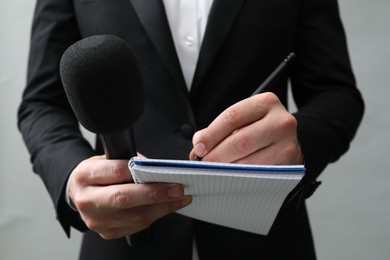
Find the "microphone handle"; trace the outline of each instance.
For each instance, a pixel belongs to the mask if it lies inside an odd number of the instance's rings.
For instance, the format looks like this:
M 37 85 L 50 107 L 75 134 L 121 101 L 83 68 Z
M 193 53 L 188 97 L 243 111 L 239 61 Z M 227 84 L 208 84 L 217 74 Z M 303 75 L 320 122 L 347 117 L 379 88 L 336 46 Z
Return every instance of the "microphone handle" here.
M 129 159 L 132 157 L 137 155 L 136 148 L 134 140 L 134 136 L 132 128 L 127 130 L 119 133 L 99 135 L 104 149 L 105 154 L 107 159 Z M 134 234 L 126 236 L 126 240 L 129 246 L 134 247 L 139 247 L 146 246 L 151 241 L 152 237 L 152 232 L 151 227 Z

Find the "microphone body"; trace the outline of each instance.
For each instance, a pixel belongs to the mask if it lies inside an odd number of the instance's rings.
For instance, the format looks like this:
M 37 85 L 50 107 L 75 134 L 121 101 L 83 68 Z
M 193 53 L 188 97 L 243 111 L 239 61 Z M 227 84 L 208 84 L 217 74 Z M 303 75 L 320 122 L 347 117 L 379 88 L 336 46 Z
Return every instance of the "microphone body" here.
M 132 127 L 123 132 L 119 133 L 99 135 L 107 159 L 129 159 L 137 154 Z M 141 247 L 147 245 L 151 241 L 152 237 L 152 228 L 150 227 L 135 234 L 126 236 L 126 240 L 129 246 L 137 247 Z
M 100 137 L 107 159 L 129 159 L 137 154 L 132 126 L 142 113 L 144 104 L 144 95 L 142 78 L 137 61 L 129 45 L 118 37 L 111 35 L 99 35 L 86 38 L 73 44 L 64 52 L 60 64 L 60 75 L 69 102 L 79 122 L 88 130 L 96 134 Z M 135 234 L 125 237 L 130 246 L 145 246 L 152 238 L 151 227 Z

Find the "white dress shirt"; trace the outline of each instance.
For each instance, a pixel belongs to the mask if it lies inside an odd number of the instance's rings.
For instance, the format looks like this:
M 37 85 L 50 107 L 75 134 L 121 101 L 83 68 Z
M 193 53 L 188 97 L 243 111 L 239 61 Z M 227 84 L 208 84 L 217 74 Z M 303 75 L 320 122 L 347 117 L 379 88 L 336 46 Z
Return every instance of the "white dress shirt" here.
M 209 14 L 213 0 L 163 0 L 164 5 L 171 31 L 176 50 L 185 80 L 188 89 L 190 89 L 194 75 L 199 54 L 208 19 Z

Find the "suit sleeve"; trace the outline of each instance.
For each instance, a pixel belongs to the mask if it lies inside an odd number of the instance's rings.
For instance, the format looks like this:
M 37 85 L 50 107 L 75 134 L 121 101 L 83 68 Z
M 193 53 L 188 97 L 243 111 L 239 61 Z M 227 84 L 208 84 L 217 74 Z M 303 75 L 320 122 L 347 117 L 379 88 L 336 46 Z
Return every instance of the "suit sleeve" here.
M 81 161 L 94 155 L 94 151 L 86 140 L 81 135 L 78 123 L 67 101 L 61 82 L 59 71 L 59 62 L 65 49 L 80 38 L 73 11 L 72 1 L 66 0 L 38 0 L 34 15 L 31 38 L 27 82 L 18 114 L 18 125 L 30 153 L 34 171 L 41 177 L 54 203 L 58 218 L 66 233 L 70 236 L 70 225 L 80 230 L 87 230 L 85 225 L 78 214 L 70 209 L 63 198 L 67 180 L 70 173 Z
M 364 104 L 360 93 L 357 89 L 349 58 L 344 30 L 340 18 L 337 0 L 307 0 L 302 3 L 302 12 L 295 46 L 297 58 L 291 80 L 293 95 L 299 111 L 295 115 L 298 122 L 298 136 L 304 154 L 307 171 L 307 179 L 310 183 L 320 174 L 329 162 L 334 162 L 347 151 L 359 125 L 364 111 Z

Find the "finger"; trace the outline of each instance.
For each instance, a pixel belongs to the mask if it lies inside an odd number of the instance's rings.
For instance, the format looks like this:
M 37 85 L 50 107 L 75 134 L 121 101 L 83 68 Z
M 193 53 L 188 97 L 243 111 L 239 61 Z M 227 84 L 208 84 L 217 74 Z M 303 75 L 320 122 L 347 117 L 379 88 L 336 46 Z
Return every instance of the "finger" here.
M 271 145 L 274 140 L 273 132 L 270 125 L 266 123 L 268 120 L 264 119 L 242 128 L 236 131 L 232 134 L 228 136 L 208 153 L 204 158 L 206 161 L 229 162 L 233 162 L 244 158 L 259 150 Z
M 84 184 L 84 186 L 95 185 L 109 185 L 121 183 L 126 183 L 134 181 L 128 167 L 128 160 L 108 160 L 101 156 L 97 156 L 92 158 L 85 161 L 78 167 L 74 170 L 78 173 L 73 175 L 75 179 L 78 183 Z
M 237 130 L 227 137 L 212 150 L 206 156 L 205 160 L 212 161 L 233 162 L 244 158 L 259 150 L 260 150 L 273 144 L 283 144 L 296 143 L 296 119 L 290 114 L 287 111 L 279 109 L 273 109 L 273 112 L 268 113 L 265 117 L 260 120 L 256 121 L 251 124 Z
M 245 157 L 236 161 L 233 163 L 251 164 L 274 165 L 289 165 L 300 164 L 302 160 L 300 160 L 300 150 L 299 145 L 295 145 L 291 143 L 283 145 L 279 143 L 275 144 L 273 144 L 256 151 Z
M 158 219 L 189 205 L 192 201 L 192 196 L 186 196 L 179 200 L 174 202 L 158 204 L 154 205 L 143 206 L 131 209 L 124 210 L 119 213 L 99 220 L 99 222 L 95 222 L 95 225 L 91 225 L 94 231 L 98 232 L 102 237 L 106 239 L 110 239 L 119 238 L 129 234 L 133 234 L 141 231 L 145 229 Z
M 223 140 L 234 132 L 234 131 L 263 118 L 275 104 L 280 103 L 277 97 L 271 93 L 264 93 L 241 101 L 233 105 L 220 114 L 208 127 L 198 132 L 194 135 L 193 142 L 194 147 L 191 156 L 196 155 L 203 158 L 209 152 L 218 144 Z
M 184 195 L 184 188 L 181 184 L 154 183 L 152 184 L 122 184 L 100 187 L 88 188 L 85 193 L 86 197 L 81 196 L 80 200 L 75 202 L 80 211 L 94 211 L 97 213 L 101 212 L 103 213 L 116 210 L 125 209 L 148 205 L 170 202 L 181 199 Z

